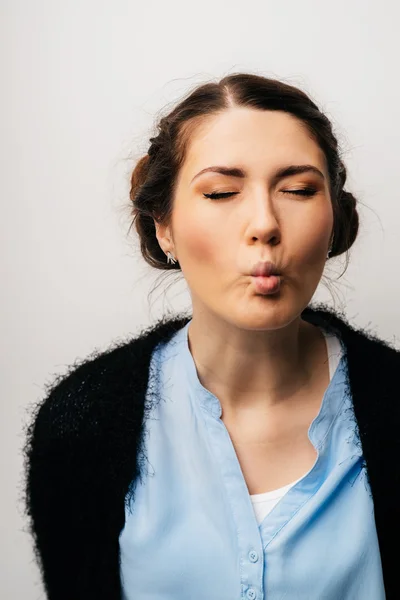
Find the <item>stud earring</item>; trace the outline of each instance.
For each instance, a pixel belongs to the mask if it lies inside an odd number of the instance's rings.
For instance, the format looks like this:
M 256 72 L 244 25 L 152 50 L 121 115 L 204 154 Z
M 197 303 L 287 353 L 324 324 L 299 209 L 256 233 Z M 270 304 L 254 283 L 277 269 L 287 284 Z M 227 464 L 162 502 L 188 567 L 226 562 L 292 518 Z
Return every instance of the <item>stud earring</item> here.
M 174 256 L 169 252 L 167 252 L 167 263 L 170 263 L 175 264 L 177 262 Z
M 329 259 L 332 251 L 333 243 L 333 238 L 330 245 L 326 258 Z

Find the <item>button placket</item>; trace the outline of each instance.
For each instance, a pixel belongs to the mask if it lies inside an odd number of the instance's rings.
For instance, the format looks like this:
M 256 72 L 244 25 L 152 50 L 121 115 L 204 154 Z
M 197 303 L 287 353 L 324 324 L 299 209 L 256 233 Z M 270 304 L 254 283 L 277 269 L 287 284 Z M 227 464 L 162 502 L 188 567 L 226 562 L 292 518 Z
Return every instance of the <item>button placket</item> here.
M 218 460 L 229 500 L 231 504 L 232 515 L 236 530 L 239 543 L 238 549 L 241 556 L 241 569 L 240 573 L 243 598 L 247 600 L 262 600 L 263 596 L 262 588 L 263 566 L 261 557 L 263 552 L 262 540 L 245 480 L 229 433 L 225 425 L 221 420 L 206 416 L 206 423 L 215 452 L 216 459 Z M 258 586 L 262 587 L 260 592 Z

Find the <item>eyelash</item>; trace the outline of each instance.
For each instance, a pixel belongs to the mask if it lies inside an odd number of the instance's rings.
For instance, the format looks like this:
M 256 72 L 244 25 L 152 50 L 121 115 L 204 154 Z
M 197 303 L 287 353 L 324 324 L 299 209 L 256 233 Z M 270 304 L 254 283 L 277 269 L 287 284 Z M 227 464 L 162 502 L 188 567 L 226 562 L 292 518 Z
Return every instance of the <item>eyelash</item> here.
M 287 190 L 282 193 L 289 193 L 298 196 L 302 196 L 309 197 L 315 195 L 317 189 L 308 187 L 310 188 L 305 188 L 294 190 Z M 202 194 L 206 197 L 214 200 L 226 198 L 237 194 L 239 192 L 223 192 L 219 193 L 217 192 L 213 192 L 208 194 L 204 193 Z

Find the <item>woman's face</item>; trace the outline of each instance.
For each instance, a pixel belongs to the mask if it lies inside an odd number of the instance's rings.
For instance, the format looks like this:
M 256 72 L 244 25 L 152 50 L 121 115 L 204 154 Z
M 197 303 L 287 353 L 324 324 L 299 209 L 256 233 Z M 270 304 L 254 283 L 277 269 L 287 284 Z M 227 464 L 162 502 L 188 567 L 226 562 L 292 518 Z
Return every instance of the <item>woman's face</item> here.
M 194 314 L 208 312 L 239 327 L 247 329 L 277 329 L 291 322 L 308 305 L 322 276 L 333 225 L 333 215 L 327 170 L 324 154 L 299 120 L 283 111 L 266 111 L 236 107 L 208 118 L 193 132 L 175 188 L 171 223 L 166 227 L 157 226 L 157 238 L 166 251 L 170 249 L 177 258 L 190 290 Z M 257 261 L 273 261 L 282 272 L 279 291 L 271 295 L 260 294 L 251 271 Z M 293 165 L 310 165 L 322 173 L 311 171 L 278 177 L 278 171 Z M 241 176 L 202 170 L 215 166 L 240 170 Z M 213 192 L 232 195 L 215 199 L 204 196 Z M 311 196 L 293 192 L 312 188 Z

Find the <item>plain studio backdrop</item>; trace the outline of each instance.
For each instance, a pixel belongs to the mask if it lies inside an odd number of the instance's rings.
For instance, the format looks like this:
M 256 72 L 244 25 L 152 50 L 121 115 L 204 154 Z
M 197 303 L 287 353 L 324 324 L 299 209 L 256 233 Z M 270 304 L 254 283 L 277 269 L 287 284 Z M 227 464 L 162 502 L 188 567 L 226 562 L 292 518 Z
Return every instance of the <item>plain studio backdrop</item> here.
M 397 1 L 337 0 L 329 3 L 318 0 L 255 1 L 145 2 L 130 0 L 2 0 L 1 5 L 1 229 L 1 393 L 0 397 L 1 483 L 0 597 L 9 600 L 37 600 L 44 597 L 21 504 L 24 431 L 29 405 L 43 398 L 44 385 L 69 364 L 118 339 L 125 339 L 166 312 L 187 309 L 190 299 L 185 284 L 172 274 L 148 302 L 148 292 L 159 276 L 142 261 L 133 231 L 129 234 L 129 175 L 135 160 L 145 153 L 157 114 L 171 106 L 194 85 L 240 70 L 282 79 L 305 90 L 332 119 L 349 173 L 347 187 L 360 201 L 360 234 L 350 254 L 349 268 L 343 277 L 344 260 L 334 258 L 325 272 L 333 281 L 330 291 L 322 282 L 314 298 L 344 309 L 352 323 L 370 328 L 383 338 L 400 346 L 399 288 L 400 156 L 399 10 Z

